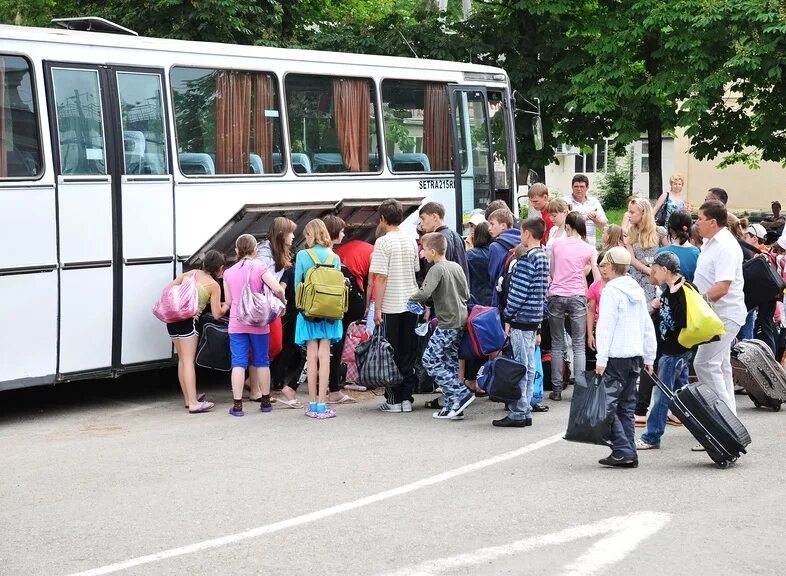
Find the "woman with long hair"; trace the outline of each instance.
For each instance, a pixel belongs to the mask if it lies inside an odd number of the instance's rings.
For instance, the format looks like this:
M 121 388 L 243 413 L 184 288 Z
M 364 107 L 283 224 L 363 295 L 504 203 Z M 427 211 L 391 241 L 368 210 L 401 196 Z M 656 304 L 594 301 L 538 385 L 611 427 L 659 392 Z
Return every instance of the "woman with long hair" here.
M 193 270 L 180 275 L 167 285 L 170 287 L 179 285 L 194 275 L 196 281 L 198 298 L 198 312 L 194 318 L 167 324 L 167 330 L 173 342 L 178 358 L 178 379 L 186 406 L 190 413 L 205 413 L 214 407 L 214 403 L 204 401 L 204 395 L 197 395 L 195 360 L 199 335 L 197 328 L 199 316 L 209 303 L 213 318 L 220 319 L 228 311 L 228 305 L 221 302 L 221 289 L 217 281 L 223 273 L 225 262 L 224 255 L 214 249 L 205 254 L 202 270 Z
M 487 222 L 483 222 L 476 225 L 472 232 L 472 248 L 467 251 L 467 261 L 469 272 L 469 285 L 471 298 L 473 303 L 485 306 L 491 306 L 491 296 L 493 288 L 488 275 L 489 247 L 492 240 Z
M 626 247 L 631 254 L 631 265 L 633 269 L 630 275 L 644 290 L 650 313 L 652 313 L 652 300 L 655 298 L 657 287 L 650 283 L 650 268 L 659 246 L 659 238 L 651 204 L 647 199 L 635 197 L 629 200 L 628 211 L 630 225 L 626 241 Z
M 555 240 L 549 253 L 552 280 L 548 294 L 548 316 L 551 335 L 552 357 L 551 365 L 552 377 L 552 391 L 549 395 L 550 400 L 560 401 L 563 384 L 563 366 L 565 355 L 565 321 L 570 321 L 573 353 L 573 370 L 574 378 L 582 380 L 586 365 L 586 347 L 587 285 L 585 269 L 589 266 L 596 280 L 600 278 L 596 260 L 596 250 L 586 242 L 586 227 L 584 219 L 578 211 L 568 213 L 565 219 L 566 236 Z
M 224 281 L 226 302 L 230 307 L 229 331 L 231 360 L 231 378 L 233 397 L 233 405 L 228 412 L 233 416 L 243 416 L 242 397 L 244 386 L 246 368 L 248 368 L 251 382 L 259 382 L 261 411 L 269 413 L 272 409 L 270 398 L 269 339 L 270 325 L 258 326 L 242 323 L 237 316 L 237 306 L 231 307 L 233 300 L 239 300 L 247 281 L 254 294 L 262 292 L 264 283 L 278 299 L 284 300 L 284 290 L 274 275 L 272 270 L 257 260 L 257 241 L 251 234 L 244 234 L 238 237 L 235 244 L 237 263 L 224 272 Z
M 680 273 L 690 282 L 692 282 L 700 252 L 701 251 L 690 242 L 692 223 L 691 214 L 685 210 L 679 210 L 672 213 L 669 219 L 667 228 L 670 244 L 657 250 L 658 253 L 665 252 L 672 252 L 677 256 L 680 262 Z

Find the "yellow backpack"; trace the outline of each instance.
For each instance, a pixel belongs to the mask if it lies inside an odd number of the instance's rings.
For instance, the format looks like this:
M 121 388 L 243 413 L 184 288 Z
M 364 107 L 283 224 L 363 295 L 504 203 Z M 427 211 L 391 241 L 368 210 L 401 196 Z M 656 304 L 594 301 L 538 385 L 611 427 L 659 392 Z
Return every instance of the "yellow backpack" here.
M 686 282 L 683 287 L 686 303 L 686 327 L 681 330 L 678 336 L 678 341 L 684 348 L 692 348 L 698 345 L 717 340 L 720 336 L 725 334 L 725 329 L 723 323 L 711 307 L 697 291 Z
M 324 263 L 320 262 L 317 253 L 312 249 L 306 250 L 315 265 L 306 271 L 303 281 L 297 286 L 295 298 L 296 307 L 309 319 L 318 319 L 341 320 L 348 308 L 348 302 L 349 288 L 342 272 L 333 266 L 335 256 L 331 252 Z

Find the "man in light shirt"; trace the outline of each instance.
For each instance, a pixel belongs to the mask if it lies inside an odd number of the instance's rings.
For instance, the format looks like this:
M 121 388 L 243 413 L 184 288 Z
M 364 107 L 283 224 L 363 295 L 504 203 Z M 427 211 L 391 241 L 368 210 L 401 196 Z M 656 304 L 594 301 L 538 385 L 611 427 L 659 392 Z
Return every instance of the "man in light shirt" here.
M 727 227 L 727 209 L 722 203 L 714 200 L 701 205 L 696 225 L 704 240 L 694 277 L 694 284 L 710 303 L 716 313 L 723 322 L 726 332 L 718 341 L 705 344 L 698 347 L 694 362 L 696 373 L 700 382 L 711 387 L 736 415 L 736 406 L 730 359 L 730 348 L 740 328 L 745 322 L 747 314 L 743 291 L 744 280 L 742 270 L 743 254 L 738 242 Z
M 595 248 L 596 244 L 596 228 L 602 229 L 607 225 L 608 221 L 600 201 L 596 198 L 588 195 L 589 185 L 589 180 L 584 174 L 576 174 L 572 180 L 572 194 L 567 200 L 571 211 L 577 211 L 585 218 L 586 230 L 587 234 L 586 241 Z

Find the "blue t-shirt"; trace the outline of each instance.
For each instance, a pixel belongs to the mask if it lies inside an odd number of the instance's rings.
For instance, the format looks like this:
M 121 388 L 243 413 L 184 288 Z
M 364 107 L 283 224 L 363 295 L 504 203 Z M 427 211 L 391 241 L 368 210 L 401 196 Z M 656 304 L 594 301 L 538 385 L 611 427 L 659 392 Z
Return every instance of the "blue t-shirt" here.
M 698 259 L 701 251 L 696 247 L 690 244 L 686 244 L 682 246 L 672 245 L 659 248 L 656 253 L 667 252 L 672 252 L 677 256 L 680 262 L 680 272 L 689 282 L 693 281 Z

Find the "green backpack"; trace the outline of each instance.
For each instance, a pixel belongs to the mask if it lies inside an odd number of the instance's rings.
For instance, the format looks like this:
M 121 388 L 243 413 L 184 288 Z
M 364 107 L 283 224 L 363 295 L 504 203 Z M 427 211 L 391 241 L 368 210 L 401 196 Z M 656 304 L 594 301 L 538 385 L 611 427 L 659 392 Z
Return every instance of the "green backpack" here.
M 306 271 L 303 281 L 297 286 L 295 300 L 296 306 L 308 319 L 319 319 L 338 320 L 342 319 L 348 307 L 349 288 L 341 271 L 333 266 L 334 254 L 329 254 L 325 263 L 321 263 L 316 253 L 312 248 L 306 250 L 315 265 Z

